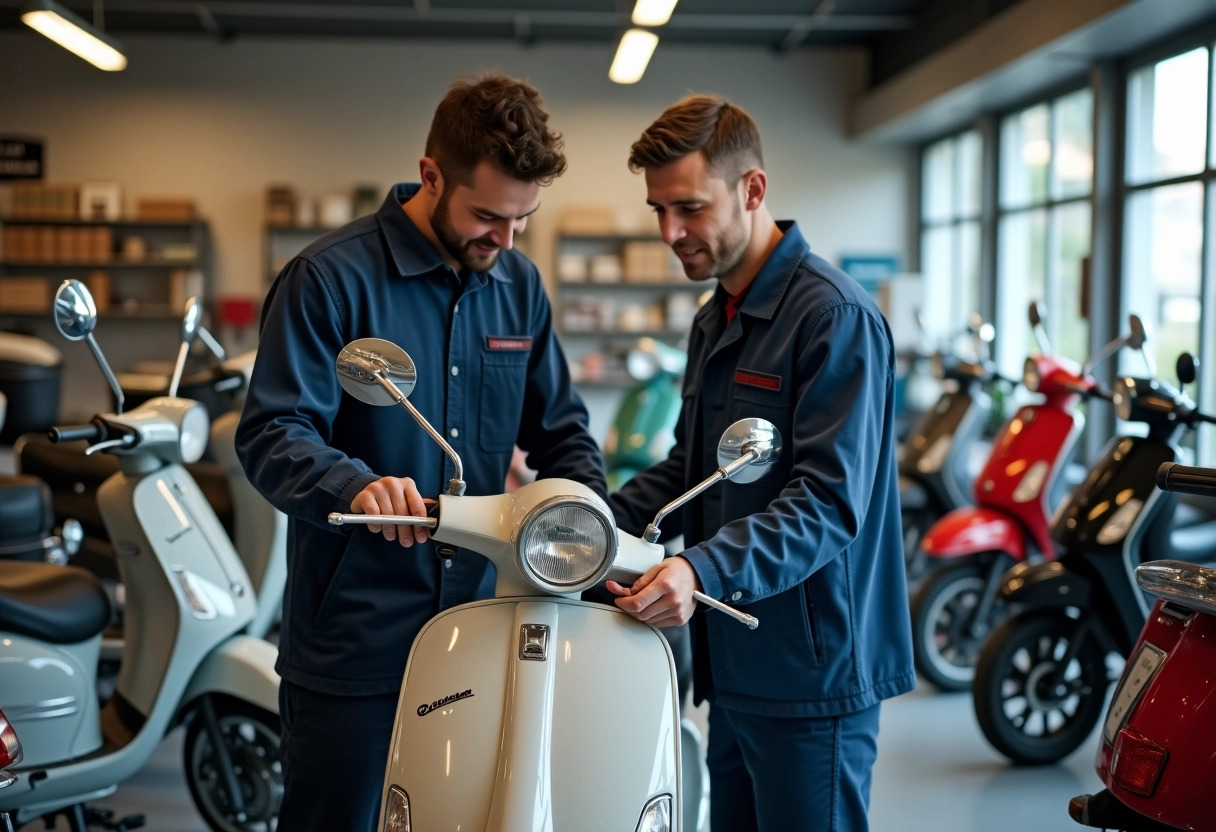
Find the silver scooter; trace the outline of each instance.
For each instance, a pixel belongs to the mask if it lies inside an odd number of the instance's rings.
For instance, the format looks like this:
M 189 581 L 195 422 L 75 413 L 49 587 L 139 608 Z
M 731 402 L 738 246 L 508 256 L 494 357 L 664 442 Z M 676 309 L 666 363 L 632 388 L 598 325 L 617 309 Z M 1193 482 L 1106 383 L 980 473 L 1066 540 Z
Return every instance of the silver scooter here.
M 117 548 L 120 574 L 127 595 L 125 652 L 114 695 L 103 709 L 97 705 L 96 680 L 101 631 L 109 615 L 109 602 L 95 577 L 77 568 L 34 563 L 0 563 L 0 684 L 5 710 L 26 745 L 18 782 L 0 791 L 0 810 L 12 813 L 17 824 L 66 810 L 73 832 L 86 830 L 84 804 L 107 796 L 147 761 L 170 728 L 186 723 L 184 751 L 187 782 L 199 812 L 212 829 L 227 832 L 273 831 L 283 782 L 278 756 L 278 677 L 274 671 L 275 647 L 242 632 L 256 612 L 249 577 L 213 512 L 182 465 L 198 458 L 206 443 L 209 422 L 203 406 L 189 400 L 161 396 L 121 415 L 100 413 L 86 426 L 53 429 L 58 440 L 83 439 L 120 458 L 121 470 L 102 485 L 97 497 L 107 531 Z M 86 340 L 112 387 L 116 381 L 91 334 L 97 317 L 91 296 L 79 281 L 66 281 L 55 297 L 56 325 L 67 339 Z
M 342 350 L 336 365 L 345 392 L 370 405 L 403 405 L 452 460 L 455 474 L 431 518 L 333 513 L 330 523 L 425 525 L 436 542 L 482 554 L 497 567 L 496 598 L 450 608 L 431 619 L 414 641 L 405 671 L 382 795 L 380 829 L 506 832 L 601 829 L 667 832 L 694 828 L 699 818 L 686 817 L 675 668 L 668 645 L 658 630 L 611 607 L 579 601 L 579 593 L 609 578 L 628 585 L 664 558 L 657 523 L 683 503 L 720 481 L 751 482 L 769 470 L 781 452 L 781 439 L 773 424 L 757 419 L 741 420 L 726 432 L 719 447 L 719 470 L 662 510 L 641 540 L 618 530 L 607 503 L 583 484 L 563 479 L 543 479 L 506 494 L 464 497 L 461 459 L 407 399 L 417 377 L 413 362 L 400 347 L 379 339 L 359 339 Z M 697 598 L 755 628 L 756 619 L 698 592 Z

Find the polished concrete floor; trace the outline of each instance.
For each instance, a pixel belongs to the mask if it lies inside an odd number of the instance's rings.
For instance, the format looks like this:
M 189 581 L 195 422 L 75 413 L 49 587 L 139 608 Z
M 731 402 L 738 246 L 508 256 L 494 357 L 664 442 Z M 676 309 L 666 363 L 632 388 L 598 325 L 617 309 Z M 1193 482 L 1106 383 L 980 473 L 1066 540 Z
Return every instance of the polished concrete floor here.
M 1098 734 L 1062 764 L 1041 768 L 1014 768 L 1007 763 L 983 741 L 974 719 L 968 694 L 937 695 L 927 686 L 885 704 L 872 799 L 871 829 L 877 832 L 1076 832 L 1082 829 L 1067 818 L 1067 801 L 1075 795 L 1100 789 L 1092 768 Z M 147 766 L 101 805 L 115 810 L 117 814 L 145 813 L 149 832 L 208 832 L 191 804 L 181 770 L 180 731 L 170 736 Z M 68 832 L 63 819 L 54 830 Z

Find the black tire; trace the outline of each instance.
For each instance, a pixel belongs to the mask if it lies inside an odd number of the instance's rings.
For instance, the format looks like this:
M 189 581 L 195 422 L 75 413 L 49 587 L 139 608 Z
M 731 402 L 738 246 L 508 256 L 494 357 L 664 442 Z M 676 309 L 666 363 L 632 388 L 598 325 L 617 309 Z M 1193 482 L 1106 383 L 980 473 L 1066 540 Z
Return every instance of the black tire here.
M 1056 668 L 1056 661 L 1067 649 L 1079 623 L 1062 612 L 1034 610 L 1023 613 L 1004 622 L 985 643 L 977 663 L 973 691 L 974 708 L 981 730 L 993 747 L 1016 764 L 1033 765 L 1053 763 L 1072 753 L 1088 738 L 1101 715 L 1109 682 L 1104 653 L 1093 638 L 1086 638 L 1066 670 L 1059 690 L 1047 690 L 1047 680 Z
M 283 775 L 279 752 L 281 726 L 278 716 L 238 700 L 215 696 L 213 700 L 218 722 L 237 775 L 245 803 L 245 818 L 239 821 L 231 812 L 227 792 L 223 787 L 209 736 L 201 713 L 195 713 L 187 729 L 183 750 L 183 760 L 187 783 L 195 805 L 208 827 L 215 832 L 276 832 L 283 789 Z
M 975 636 L 970 635 L 974 614 L 981 601 L 986 582 L 985 570 L 981 564 L 971 560 L 934 571 L 924 580 L 912 598 L 911 608 L 914 664 L 921 676 L 943 691 L 954 692 L 970 689 L 974 676 L 975 664 L 988 632 L 1003 610 L 1003 605 L 992 604 L 990 619 L 983 631 Z

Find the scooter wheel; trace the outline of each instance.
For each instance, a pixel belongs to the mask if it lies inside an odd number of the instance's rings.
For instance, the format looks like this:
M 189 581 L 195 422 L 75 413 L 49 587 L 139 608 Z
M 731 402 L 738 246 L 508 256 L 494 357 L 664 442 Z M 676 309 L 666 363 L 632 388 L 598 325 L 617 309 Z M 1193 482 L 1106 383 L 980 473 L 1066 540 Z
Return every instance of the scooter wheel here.
M 215 832 L 276 832 L 283 789 L 283 773 L 279 753 L 281 725 L 278 716 L 238 700 L 215 696 L 213 700 L 220 731 L 234 768 L 244 804 L 243 816 L 238 816 L 233 810 L 212 743 L 201 713 L 196 713 L 188 726 L 183 750 L 186 779 L 195 805 L 208 827 Z
M 1066 667 L 1060 667 L 1077 627 L 1077 621 L 1059 611 L 1027 611 L 1004 622 L 985 643 L 978 660 L 973 685 L 973 703 L 981 731 L 994 748 L 1017 764 L 1036 765 L 1054 763 L 1075 751 L 1089 736 L 1101 715 L 1109 682 L 1103 652 L 1092 638 L 1086 638 Z
M 917 671 L 940 690 L 952 692 L 966 690 L 971 686 L 976 660 L 991 623 L 986 621 L 983 633 L 973 634 L 973 618 L 983 599 L 985 575 L 980 563 L 968 562 L 943 568 L 931 573 L 921 584 L 912 599 L 911 604 L 914 661 Z M 998 613 L 997 608 L 992 607 L 993 619 Z

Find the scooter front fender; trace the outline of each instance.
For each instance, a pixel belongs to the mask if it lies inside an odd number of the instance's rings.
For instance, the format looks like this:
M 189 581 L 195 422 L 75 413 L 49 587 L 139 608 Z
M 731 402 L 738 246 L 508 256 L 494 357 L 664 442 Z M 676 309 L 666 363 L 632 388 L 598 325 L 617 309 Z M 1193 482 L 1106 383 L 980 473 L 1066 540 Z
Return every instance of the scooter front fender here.
M 205 658 L 196 670 L 181 700 L 183 707 L 188 707 L 203 694 L 222 694 L 247 702 L 276 715 L 279 711 L 278 696 L 280 679 L 274 669 L 277 653 L 275 646 L 260 638 L 242 634 L 234 636 L 223 642 Z
M 1032 564 L 1021 563 L 1009 569 L 1003 577 L 997 596 L 1006 602 L 1038 607 L 1054 607 L 1058 608 L 1077 607 L 1088 609 L 1092 592 L 1091 584 L 1087 580 L 1065 568 L 1060 562 Z
M 969 506 L 953 510 L 937 521 L 927 532 L 921 542 L 921 547 L 929 556 L 941 559 L 975 555 L 980 553 L 997 551 L 1006 553 L 1019 562 L 1025 561 L 1027 554 L 1026 534 L 1016 520 L 1005 513 L 981 506 Z
M 460 606 L 431 619 L 415 641 L 408 662 L 390 748 L 379 829 L 383 828 L 391 786 L 406 793 L 412 828 L 512 832 L 520 830 L 635 830 L 649 799 L 670 795 L 675 830 L 680 828 L 679 722 L 674 663 L 661 633 L 609 607 L 558 598 L 506 598 Z

